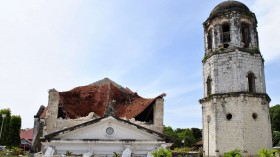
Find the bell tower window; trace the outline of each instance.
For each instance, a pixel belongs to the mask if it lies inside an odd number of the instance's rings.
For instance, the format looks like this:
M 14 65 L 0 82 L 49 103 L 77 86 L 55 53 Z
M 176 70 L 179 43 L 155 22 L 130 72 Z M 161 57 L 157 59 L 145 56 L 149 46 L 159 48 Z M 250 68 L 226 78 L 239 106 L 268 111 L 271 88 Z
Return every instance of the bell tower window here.
M 208 32 L 207 37 L 207 43 L 208 45 L 207 46 L 208 50 L 212 51 L 212 30 L 211 28 Z
M 242 39 L 241 37 L 243 44 L 244 42 L 244 48 L 248 48 L 249 47 L 250 39 L 250 30 L 249 32 L 250 28 L 249 30 L 249 24 L 246 23 L 242 23 L 241 28 Z
M 207 96 L 210 96 L 212 93 L 212 80 L 209 75 L 206 82 L 207 94 Z
M 222 40 L 223 46 L 224 48 L 228 48 L 229 44 L 227 43 L 230 42 L 230 27 L 228 23 L 224 23 L 222 26 Z
M 249 72 L 248 75 L 248 88 L 250 93 L 255 93 L 255 75 L 251 72 Z

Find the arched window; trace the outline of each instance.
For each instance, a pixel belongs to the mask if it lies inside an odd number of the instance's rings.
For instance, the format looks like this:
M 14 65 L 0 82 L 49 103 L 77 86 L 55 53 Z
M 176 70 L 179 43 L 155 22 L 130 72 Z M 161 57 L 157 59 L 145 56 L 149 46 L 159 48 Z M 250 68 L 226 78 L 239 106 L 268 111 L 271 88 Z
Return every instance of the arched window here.
M 241 25 L 241 29 L 242 39 L 241 37 L 243 44 L 244 42 L 244 48 L 248 48 L 249 47 L 250 39 L 250 29 L 249 24 L 245 23 L 242 23 Z
M 209 75 L 206 82 L 207 93 L 207 97 L 208 96 L 212 94 L 212 80 Z
M 228 23 L 224 23 L 222 26 L 222 40 L 223 46 L 224 48 L 228 48 L 229 44 L 227 43 L 230 42 L 230 27 Z
M 207 43 L 208 45 L 207 46 L 208 50 L 212 51 L 212 29 L 210 29 L 207 34 Z
M 255 75 L 251 72 L 249 72 L 247 78 L 248 76 L 248 88 L 250 93 L 254 93 L 255 91 Z

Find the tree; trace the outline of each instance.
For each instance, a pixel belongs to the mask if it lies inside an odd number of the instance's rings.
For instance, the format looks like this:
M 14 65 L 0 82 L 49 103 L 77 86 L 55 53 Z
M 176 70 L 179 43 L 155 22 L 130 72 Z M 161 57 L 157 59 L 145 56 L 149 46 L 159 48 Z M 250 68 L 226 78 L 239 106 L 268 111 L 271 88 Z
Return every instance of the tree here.
M 187 128 L 188 129 L 184 129 L 178 128 L 175 130 L 176 135 L 177 133 L 178 139 L 182 144 L 183 141 L 183 146 L 181 143 L 181 148 L 182 146 L 187 147 L 193 147 L 196 141 L 195 136 L 194 138 L 192 130 Z
M 278 144 L 280 144 L 280 131 L 273 131 L 272 134 L 272 141 L 273 147 L 277 145 Z
M 13 146 L 18 147 L 20 144 L 20 135 L 21 121 L 21 117 L 19 116 L 11 116 L 11 112 L 10 109 L 2 109 L 1 111 L 0 109 L 0 117 L 1 119 L 0 124 L 2 124 L 2 120 L 4 123 L 3 124 L 3 128 L 1 137 L 0 141 L 0 145 L 4 145 L 8 147 L 8 148 L 12 148 Z M 1 116 L 2 114 L 6 114 L 4 121 L 3 120 L 2 116 Z
M 175 137 L 175 133 L 173 129 L 171 128 L 173 127 L 168 126 L 166 127 L 164 127 L 164 133 L 163 131 L 164 135 L 165 135 L 172 138 Z
M 278 104 L 276 105 L 271 107 L 270 110 L 270 114 L 272 126 L 272 130 L 275 131 L 280 131 L 280 105 Z
M 185 133 L 185 129 L 177 128 L 175 131 L 176 135 L 179 137 L 180 141 L 184 140 L 186 132 Z
M 185 129 L 179 128 L 178 128 L 174 131 L 176 135 L 175 138 L 175 140 L 172 148 L 175 148 L 184 147 L 185 135 Z
M 19 116 L 13 116 L 15 115 L 11 116 L 10 125 L 10 135 L 9 139 L 10 137 L 9 143 L 10 141 L 9 145 L 10 149 L 12 147 L 18 147 L 20 145 L 21 141 L 20 137 L 21 121 L 21 117 Z
M 173 140 L 173 144 L 170 148 L 173 150 L 174 148 L 189 147 L 193 147 L 198 140 L 201 140 L 202 136 L 201 129 L 196 128 L 188 129 L 178 128 L 175 130 L 171 129 L 173 128 L 169 126 L 168 127 L 164 127 L 164 135 L 171 137 Z M 196 136 L 194 136 L 194 131 L 195 133 Z
M 194 138 L 195 136 L 196 142 L 202 140 L 202 129 L 196 128 L 191 128 Z
M 172 138 L 173 142 L 173 146 L 172 144 L 171 149 L 178 148 L 176 147 L 181 147 L 182 145 L 182 141 L 178 136 L 176 132 L 171 128 L 173 127 L 168 126 L 166 127 L 164 127 L 164 135 L 168 136 L 168 137 Z
M 191 129 L 187 129 L 185 130 L 184 145 L 188 147 L 193 147 L 195 144 L 196 140 L 194 136 L 193 137 L 193 133 Z
M 0 112 L 0 124 L 2 127 L 2 123 L 3 121 L 2 135 L 1 133 L 0 145 L 3 145 L 8 146 L 9 142 L 9 133 L 10 129 L 9 125 L 11 117 L 11 113 L 10 109 L 1 109 Z M 2 115 L 2 114 L 6 114 L 6 116 L 3 120 Z

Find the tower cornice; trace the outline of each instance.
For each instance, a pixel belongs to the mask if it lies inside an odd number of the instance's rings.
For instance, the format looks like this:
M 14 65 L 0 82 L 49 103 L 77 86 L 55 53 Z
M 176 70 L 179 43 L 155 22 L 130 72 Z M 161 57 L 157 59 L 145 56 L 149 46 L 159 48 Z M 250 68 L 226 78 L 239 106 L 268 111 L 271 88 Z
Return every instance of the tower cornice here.
M 259 50 L 259 48 L 255 47 L 257 48 L 240 48 L 236 47 L 238 48 L 226 48 L 228 49 L 221 48 L 215 51 L 206 53 L 205 54 L 203 59 L 202 61 L 203 65 L 207 60 L 208 59 L 214 55 L 222 54 L 227 53 L 238 52 L 242 52 L 249 53 L 251 55 L 259 54 L 261 56 L 263 63 L 264 61 L 264 59 L 261 54 Z
M 248 97 L 254 97 L 265 98 L 269 104 L 270 100 L 271 102 L 270 96 L 269 98 L 268 94 L 264 93 L 258 93 L 242 92 L 232 92 L 228 93 L 222 93 L 212 94 L 207 97 L 200 99 L 199 102 L 202 103 L 212 100 L 214 98 L 218 98 L 233 97 L 245 96 Z

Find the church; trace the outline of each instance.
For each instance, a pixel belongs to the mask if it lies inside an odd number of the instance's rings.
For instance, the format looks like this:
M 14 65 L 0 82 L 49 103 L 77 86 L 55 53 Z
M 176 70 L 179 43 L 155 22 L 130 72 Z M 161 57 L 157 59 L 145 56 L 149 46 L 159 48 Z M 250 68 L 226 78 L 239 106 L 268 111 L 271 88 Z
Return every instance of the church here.
M 67 151 L 76 154 L 93 154 L 96 156 L 113 156 L 114 153 L 127 156 L 143 157 L 150 156 L 152 152 L 161 147 L 165 148 L 166 146 L 171 145 L 171 140 L 163 135 L 163 118 L 164 98 L 166 94 L 162 94 L 150 99 L 143 98 L 128 88 L 124 88 L 108 78 L 106 78 L 86 86 L 81 86 L 65 92 L 59 92 L 54 89 L 49 90 L 49 98 L 47 107 L 41 106 L 38 112 L 35 116 L 33 139 L 33 149 L 38 151 L 43 150 L 50 155 L 56 155 L 66 154 Z

